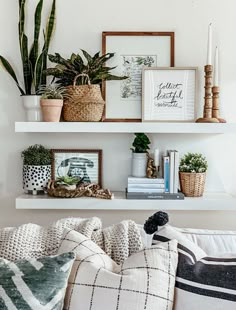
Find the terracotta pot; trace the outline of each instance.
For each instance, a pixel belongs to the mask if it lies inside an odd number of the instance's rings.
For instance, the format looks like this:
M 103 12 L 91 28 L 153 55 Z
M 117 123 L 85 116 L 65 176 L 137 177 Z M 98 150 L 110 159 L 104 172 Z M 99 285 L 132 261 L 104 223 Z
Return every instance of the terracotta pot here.
M 43 121 L 48 122 L 59 122 L 63 105 L 63 100 L 57 99 L 41 99 L 40 101 L 43 117 Z
M 38 122 L 42 121 L 42 113 L 40 107 L 40 99 L 41 97 L 37 95 L 24 95 L 23 97 L 22 95 L 22 100 L 25 111 L 26 117 L 26 121 L 31 122 Z

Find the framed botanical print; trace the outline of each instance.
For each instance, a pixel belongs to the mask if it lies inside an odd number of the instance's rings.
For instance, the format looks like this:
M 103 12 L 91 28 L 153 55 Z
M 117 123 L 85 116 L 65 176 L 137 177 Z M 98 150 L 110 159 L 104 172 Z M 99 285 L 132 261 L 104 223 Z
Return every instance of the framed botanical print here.
M 92 183 L 99 184 L 102 188 L 102 150 L 91 150 L 69 149 L 51 149 L 52 155 L 52 179 L 55 180 L 60 177 L 65 176 L 78 177 L 82 179 L 86 183 Z
M 114 52 L 115 56 L 110 60 L 108 65 L 116 68 L 113 70 L 114 74 L 128 77 L 126 79 L 119 81 L 106 81 L 103 85 L 103 93 L 106 103 L 103 121 L 132 121 L 134 122 L 141 121 L 142 86 L 142 69 L 145 67 L 170 67 L 174 66 L 174 32 L 103 32 L 102 38 L 103 48 L 103 54 L 110 52 Z
M 161 121 L 186 122 L 194 122 L 196 117 L 196 94 L 197 68 L 172 68 L 144 68 L 142 78 L 143 83 L 142 106 L 142 121 L 147 122 Z

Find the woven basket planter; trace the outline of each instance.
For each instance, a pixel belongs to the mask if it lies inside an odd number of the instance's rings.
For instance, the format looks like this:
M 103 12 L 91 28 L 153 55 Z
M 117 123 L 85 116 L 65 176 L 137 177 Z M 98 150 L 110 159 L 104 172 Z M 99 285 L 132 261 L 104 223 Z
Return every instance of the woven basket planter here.
M 75 77 L 74 81 L 73 86 L 68 86 L 67 89 L 68 98 L 65 102 L 63 108 L 63 117 L 65 121 L 76 122 L 97 122 L 101 120 L 103 114 L 105 103 L 102 97 L 100 85 L 91 85 L 88 75 L 84 74 L 80 74 Z M 88 80 L 88 85 L 82 85 L 76 86 L 76 82 L 78 78 L 85 76 Z
M 190 173 L 180 172 L 179 174 L 180 178 L 180 182 L 181 190 L 187 198 L 188 197 L 199 197 L 203 196 L 205 186 L 206 174 L 207 173 Z

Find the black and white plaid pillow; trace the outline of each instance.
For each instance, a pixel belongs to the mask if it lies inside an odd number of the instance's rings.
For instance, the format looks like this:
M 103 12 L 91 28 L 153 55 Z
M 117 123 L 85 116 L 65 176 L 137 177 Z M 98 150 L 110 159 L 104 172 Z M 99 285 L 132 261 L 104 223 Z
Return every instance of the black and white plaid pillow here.
M 70 251 L 76 252 L 76 260 L 73 266 L 66 295 L 64 309 L 69 310 L 149 310 L 157 309 L 160 310 L 172 310 L 173 306 L 174 289 L 176 272 L 178 255 L 177 250 L 177 242 L 175 240 L 145 249 L 130 256 L 122 265 L 118 265 L 93 242 L 78 232 L 67 230 L 59 250 L 59 254 Z
M 167 225 L 153 236 L 153 244 L 156 245 L 160 242 L 168 241 L 172 239 L 178 239 L 178 248 L 179 258 L 176 281 L 175 310 L 200 310 L 236 310 L 236 255 L 231 255 L 227 254 L 227 257 L 219 253 L 219 257 L 208 257 L 204 251 L 192 242 L 187 239 L 184 235 L 176 229 L 168 225 Z

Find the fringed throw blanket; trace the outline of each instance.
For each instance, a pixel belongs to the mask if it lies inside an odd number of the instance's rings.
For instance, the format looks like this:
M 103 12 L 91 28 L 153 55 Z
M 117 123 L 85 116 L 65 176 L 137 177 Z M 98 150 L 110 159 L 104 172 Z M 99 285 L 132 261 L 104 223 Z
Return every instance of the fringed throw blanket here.
M 132 254 L 142 249 L 143 248 L 141 236 L 139 227 L 135 222 L 128 220 L 107 228 L 102 229 L 102 224 L 100 218 L 94 217 L 89 219 L 75 218 L 69 218 L 60 220 L 54 223 L 50 226 L 46 228 L 35 224 L 25 224 L 16 228 L 8 228 L 0 229 L 0 257 L 13 261 L 20 259 L 39 258 L 45 256 L 56 254 L 60 244 L 63 233 L 65 228 L 77 231 L 89 238 L 90 238 L 97 244 L 118 264 L 120 264 Z

